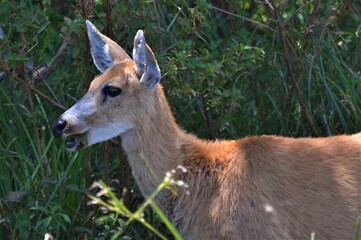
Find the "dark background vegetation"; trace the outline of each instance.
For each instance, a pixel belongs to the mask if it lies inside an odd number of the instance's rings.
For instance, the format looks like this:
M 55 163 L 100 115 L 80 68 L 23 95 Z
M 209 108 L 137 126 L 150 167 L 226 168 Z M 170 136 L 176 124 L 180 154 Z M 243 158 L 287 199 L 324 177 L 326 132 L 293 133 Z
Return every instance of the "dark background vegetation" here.
M 131 53 L 134 35 L 138 29 L 144 29 L 148 43 L 154 50 L 163 74 L 162 83 L 178 122 L 185 130 L 207 139 L 222 138 L 239 138 L 249 135 L 278 134 L 295 137 L 323 136 L 354 133 L 361 130 L 361 5 L 358 1 L 344 0 L 299 0 L 291 1 L 269 0 L 212 1 L 160 0 L 122 1 L 98 0 L 59 1 L 0 0 L 0 239 L 42 239 L 47 232 L 59 239 L 108 239 L 116 232 L 122 232 L 121 239 L 151 239 L 154 235 L 137 223 L 124 227 L 124 219 L 115 215 L 106 218 L 97 206 L 87 206 L 89 189 L 93 181 L 102 179 L 113 188 L 131 209 L 136 209 L 143 200 L 132 178 L 118 139 L 92 147 L 77 154 L 64 151 L 65 140 L 54 139 L 51 133 L 51 123 L 67 108 L 73 105 L 85 92 L 93 77 L 99 73 L 93 66 L 86 37 L 84 19 L 89 19 L 104 33 L 109 36 Z M 148 208 L 145 218 L 157 226 L 159 221 Z

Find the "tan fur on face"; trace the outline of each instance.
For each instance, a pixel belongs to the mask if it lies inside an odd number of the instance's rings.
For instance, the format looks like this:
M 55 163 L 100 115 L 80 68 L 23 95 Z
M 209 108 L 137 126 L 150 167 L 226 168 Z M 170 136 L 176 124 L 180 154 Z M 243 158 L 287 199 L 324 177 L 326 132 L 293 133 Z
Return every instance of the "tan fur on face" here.
M 177 188 L 177 195 L 164 191 L 155 199 L 185 239 L 310 239 L 311 233 L 315 233 L 316 239 L 352 239 L 354 235 L 354 226 L 357 218 L 361 216 L 361 133 L 348 136 L 344 135 L 325 138 L 287 138 L 275 136 L 249 137 L 235 141 L 205 141 L 183 131 L 176 123 L 164 94 L 163 87 L 159 83 L 154 91 L 150 91 L 140 84 L 135 72 L 134 61 L 127 59 L 122 61 L 115 59 L 115 64 L 92 82 L 89 90 L 85 97 L 62 116 L 68 119 L 76 119 L 69 128 L 90 134 L 97 129 L 107 128 L 120 134 L 135 178 L 143 195 L 147 197 L 153 193 L 168 171 L 182 164 L 188 171 L 175 176 L 188 184 L 190 189 Z M 116 98 L 103 101 L 101 90 L 105 83 L 113 83 L 124 91 Z M 113 52 L 111 56 L 121 56 L 121 53 Z M 110 138 L 105 131 L 103 136 L 105 140 Z M 108 128 L 108 126 L 116 126 L 123 129 Z M 75 134 L 68 130 L 67 135 Z

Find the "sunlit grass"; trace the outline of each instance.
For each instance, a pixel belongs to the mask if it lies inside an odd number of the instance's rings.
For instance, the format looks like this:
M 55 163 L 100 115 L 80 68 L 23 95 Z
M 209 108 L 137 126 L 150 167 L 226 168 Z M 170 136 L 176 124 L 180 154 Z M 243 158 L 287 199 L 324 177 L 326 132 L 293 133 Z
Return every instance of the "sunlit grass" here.
M 162 191 L 167 190 L 171 190 L 172 186 L 177 186 L 187 188 L 187 186 L 184 182 L 175 180 L 173 176 L 174 172 L 168 172 L 163 180 L 152 195 L 146 199 L 144 203 L 134 212 L 130 211 L 125 205 L 113 192 L 103 181 L 95 182 L 92 187 L 101 189 L 95 196 L 91 195 L 88 196 L 93 200 L 89 202 L 92 204 L 101 205 L 106 215 L 110 210 L 111 214 L 110 217 L 113 217 L 114 212 L 123 216 L 128 219 L 124 225 L 127 226 L 134 221 L 138 221 L 139 222 L 151 231 L 155 233 L 160 239 L 167 239 L 167 237 L 160 232 L 149 223 L 144 217 L 145 216 L 144 212 L 147 207 L 150 206 L 165 225 L 176 240 L 182 239 L 178 232 L 162 211 L 157 205 L 154 200 L 157 195 Z M 118 236 L 123 233 L 120 231 L 114 234 L 114 236 Z M 108 200 L 104 200 L 100 197 L 106 197 Z M 182 166 L 180 169 L 184 169 Z

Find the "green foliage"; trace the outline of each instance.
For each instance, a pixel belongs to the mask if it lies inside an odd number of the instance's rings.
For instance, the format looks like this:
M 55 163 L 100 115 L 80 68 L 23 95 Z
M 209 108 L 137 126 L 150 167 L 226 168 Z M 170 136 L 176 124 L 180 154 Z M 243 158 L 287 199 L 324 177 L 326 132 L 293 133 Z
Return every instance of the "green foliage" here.
M 355 235 L 354 239 L 357 240 L 359 239 L 361 226 L 361 218 L 359 218 L 356 220 L 355 229 L 355 233 L 354 237 Z
M 105 183 L 101 181 L 99 182 L 95 182 L 91 187 L 100 189 L 96 196 L 89 196 L 92 200 L 91 204 L 95 204 L 103 206 L 103 210 L 112 212 L 110 214 L 101 218 L 100 221 L 111 219 L 117 219 L 118 217 L 116 214 L 114 217 L 114 213 L 119 214 L 130 219 L 124 224 L 120 224 L 126 226 L 135 221 L 137 221 L 156 234 L 158 238 L 163 239 L 163 240 L 168 238 L 165 236 L 151 225 L 144 217 L 144 211 L 150 205 L 160 219 L 165 225 L 171 233 L 173 238 L 177 240 L 181 240 L 182 239 L 180 235 L 162 211 L 157 205 L 154 200 L 159 193 L 164 190 L 170 190 L 174 186 L 184 187 L 188 187 L 184 182 L 175 180 L 172 172 L 168 172 L 162 183 L 160 183 L 156 190 L 135 212 L 131 212 L 125 205 L 123 201 L 121 201 Z M 115 239 L 122 234 L 123 230 L 122 228 L 117 231 L 113 232 L 112 239 Z M 108 199 L 104 200 L 100 197 L 105 197 Z
M 0 26 L 4 34 L 0 36 L 0 239 L 41 239 L 48 232 L 58 239 L 80 238 L 95 239 L 106 239 L 121 231 L 121 239 L 137 238 L 146 239 L 155 237 L 141 224 L 134 222 L 130 225 L 126 224 L 127 218 L 115 214 L 105 217 L 97 206 L 87 206 L 89 187 L 96 180 L 103 179 L 114 189 L 113 193 L 127 200 L 127 208 L 134 212 L 143 200 L 129 173 L 128 164 L 119 156 L 117 146 L 108 143 L 93 147 L 75 155 L 65 151 L 64 141 L 53 139 L 51 132 L 51 123 L 62 113 L 63 109 L 72 106 L 84 93 L 92 78 L 98 73 L 91 62 L 86 40 L 84 18 L 90 18 L 96 26 L 119 43 L 130 53 L 132 48 L 134 35 L 138 29 L 144 29 L 148 43 L 155 51 L 163 74 L 162 83 L 179 124 L 186 130 L 205 138 L 237 138 L 249 135 L 278 134 L 289 136 L 323 136 L 361 131 L 361 84 L 360 25 L 361 5 L 353 1 L 275 1 L 255 1 L 243 0 L 235 1 L 175 0 L 112 1 L 112 12 L 106 9 L 106 1 L 44 1 L 0 0 Z M 152 212 L 160 213 L 155 209 L 145 209 L 144 219 L 153 226 L 163 221 L 158 217 L 154 220 Z M 51 64 L 65 38 L 68 47 L 61 57 Z M 51 69 L 43 78 L 34 75 L 41 67 L 50 65 Z M 107 16 L 112 24 L 110 29 L 105 26 Z M 167 226 L 156 230 L 163 234 Z M 122 188 L 127 188 L 128 195 L 123 195 Z M 359 234 L 359 222 L 355 235 Z M 86 7 L 79 2 L 87 2 Z

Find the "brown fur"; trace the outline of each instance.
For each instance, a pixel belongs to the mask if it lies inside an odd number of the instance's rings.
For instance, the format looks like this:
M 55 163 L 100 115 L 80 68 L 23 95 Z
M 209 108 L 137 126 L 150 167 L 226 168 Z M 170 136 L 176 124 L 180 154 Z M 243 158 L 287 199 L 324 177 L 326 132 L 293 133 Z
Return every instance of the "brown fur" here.
M 176 227 L 186 239 L 309 239 L 313 231 L 316 235 L 316 239 L 352 239 L 356 220 L 361 214 L 361 134 L 336 136 L 327 138 L 302 138 L 298 139 L 273 136 L 250 137 L 235 141 L 220 141 L 210 142 L 200 140 L 181 131 L 169 117 L 170 113 L 158 111 L 155 115 L 155 122 L 171 121 L 171 124 L 160 124 L 152 127 L 151 123 L 142 123 L 152 130 L 149 139 L 140 134 L 136 152 L 142 152 L 158 176 L 164 176 L 164 171 L 174 168 L 180 163 L 189 171 L 178 177 L 189 185 L 189 189 L 179 189 L 176 197 L 169 194 L 159 201 Z M 135 154 L 128 154 L 134 176 L 140 175 L 137 181 L 145 196 L 154 191 L 156 184 L 149 190 L 148 181 L 143 180 L 151 177 L 151 173 Z M 157 105 L 166 105 L 162 89 L 158 88 L 157 94 L 161 96 Z
M 249 137 L 235 141 L 204 141 L 184 132 L 176 123 L 167 102 L 161 84 L 152 93 L 141 85 L 135 73 L 135 65 L 131 59 L 118 59 L 115 64 L 103 74 L 95 79 L 84 99 L 93 102 L 94 112 L 83 118 L 81 128 L 77 122 L 66 119 L 78 133 L 117 121 L 125 119 L 133 124 L 132 128 L 121 134 L 124 148 L 128 156 L 132 171 L 142 193 L 146 197 L 153 193 L 167 172 L 182 164 L 188 171 L 177 176 L 189 185 L 188 189 L 177 187 L 177 196 L 165 191 L 156 198 L 158 203 L 185 239 L 310 239 L 311 233 L 315 233 L 317 239 L 353 239 L 356 218 L 361 216 L 361 133 L 348 136 L 344 135 L 325 138 L 301 138 L 297 139 L 274 136 Z M 110 81 L 123 89 L 123 94 L 118 98 L 101 104 L 101 86 Z M 112 56 L 125 54 L 116 52 L 118 48 L 113 47 Z M 70 135 L 75 134 L 69 130 L 65 134 Z M 73 109 L 82 109 L 80 105 Z

